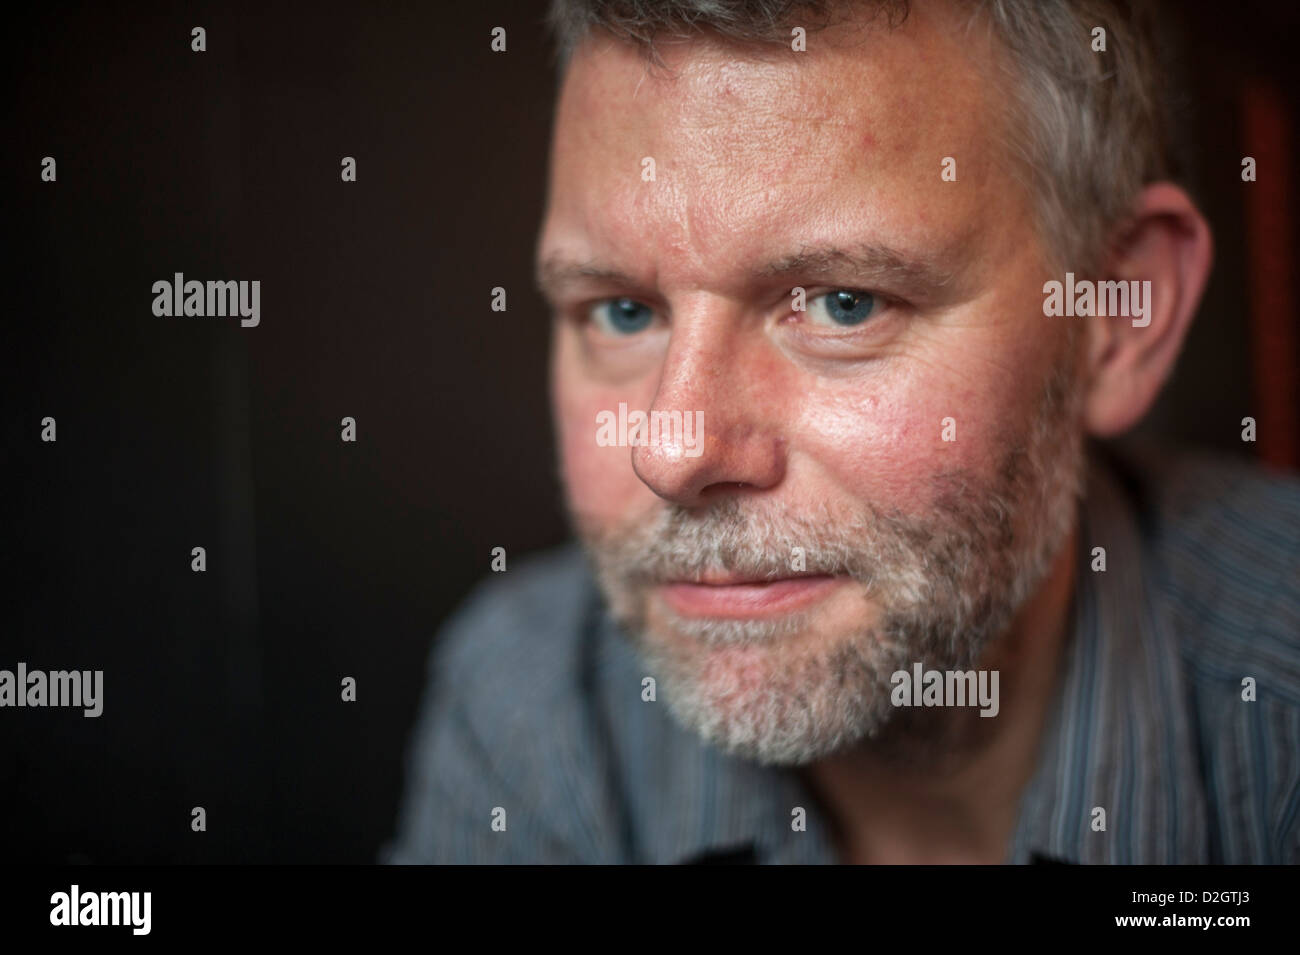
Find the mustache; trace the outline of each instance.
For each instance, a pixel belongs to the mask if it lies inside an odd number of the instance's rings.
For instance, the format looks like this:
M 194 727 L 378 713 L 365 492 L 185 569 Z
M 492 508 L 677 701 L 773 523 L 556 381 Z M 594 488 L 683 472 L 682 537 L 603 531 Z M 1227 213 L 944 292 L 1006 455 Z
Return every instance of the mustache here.
M 894 517 L 869 507 L 865 513 L 836 511 L 824 502 L 803 513 L 774 512 L 730 497 L 700 509 L 667 504 L 650 519 L 612 529 L 598 527 L 579 518 L 580 533 L 597 553 L 604 570 L 632 583 L 654 584 L 680 580 L 697 580 L 709 575 L 727 573 L 767 580 L 804 575 L 844 575 L 869 583 L 880 565 L 895 556 L 889 542 L 902 536 L 911 537 Z

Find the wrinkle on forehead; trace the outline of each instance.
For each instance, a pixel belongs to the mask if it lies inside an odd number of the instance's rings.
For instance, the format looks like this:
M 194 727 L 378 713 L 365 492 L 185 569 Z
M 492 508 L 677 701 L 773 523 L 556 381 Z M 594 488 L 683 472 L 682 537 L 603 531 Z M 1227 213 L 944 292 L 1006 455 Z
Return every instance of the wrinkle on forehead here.
M 791 135 L 829 127 L 848 127 L 853 121 L 820 76 L 807 69 L 808 60 L 793 52 L 778 61 L 753 58 L 753 50 L 703 39 L 676 46 L 669 57 L 676 67 L 671 74 L 645 69 L 636 50 L 625 45 L 594 44 L 575 57 L 561 103 L 561 113 L 604 124 L 611 133 L 643 138 L 655 128 L 645 120 L 655 116 L 659 126 L 690 137 L 692 149 L 703 149 L 705 158 L 789 144 Z
M 562 94 L 553 157 L 552 212 L 562 225 L 582 229 L 594 244 L 643 261 L 649 252 L 695 270 L 716 271 L 728 254 L 736 261 L 742 246 L 754 248 L 761 235 L 889 225 L 900 245 L 932 246 L 953 235 L 970 233 L 986 209 L 1018 203 L 1016 183 L 1006 176 L 988 120 L 995 94 L 972 61 L 982 45 L 950 28 L 936 30 L 924 15 L 912 17 L 902 28 L 809 34 L 810 53 L 784 52 L 705 37 L 666 44 L 661 50 L 667 69 L 651 68 L 636 47 L 608 39 L 587 41 L 574 56 Z M 960 185 L 940 182 L 940 162 L 944 156 L 957 156 Z M 656 181 L 641 181 L 643 158 L 655 159 Z

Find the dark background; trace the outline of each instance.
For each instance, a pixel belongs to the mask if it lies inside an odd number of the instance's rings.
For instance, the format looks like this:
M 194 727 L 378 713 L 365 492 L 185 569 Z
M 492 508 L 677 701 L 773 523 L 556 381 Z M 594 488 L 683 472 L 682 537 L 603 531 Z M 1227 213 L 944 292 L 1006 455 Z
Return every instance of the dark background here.
M 9 239 L 3 380 L 5 618 L 0 627 L 0 669 L 104 669 L 104 715 L 86 720 L 77 709 L 0 710 L 0 860 L 56 862 L 369 862 L 391 834 L 427 651 L 439 623 L 489 567 L 491 548 L 505 546 L 511 560 L 565 538 L 546 401 L 547 314 L 530 281 L 540 219 L 554 77 L 539 3 L 321 4 L 264 9 L 262 4 L 79 5 L 10 16 L 2 213 Z M 1140 433 L 1294 466 L 1296 341 L 1293 305 L 1294 107 L 1300 99 L 1289 47 L 1300 20 L 1280 4 L 1179 5 L 1188 40 L 1189 162 L 1218 243 L 1217 267 L 1176 376 Z M 179 271 L 194 279 L 262 280 L 262 324 L 245 330 L 236 319 L 154 318 L 151 285 Z M 1240 182 L 1240 157 L 1258 154 L 1260 183 Z M 1260 444 L 1239 440 L 1243 415 L 1260 419 Z M 341 157 L 357 157 L 358 182 L 340 182 Z M 190 52 L 191 27 L 207 28 L 207 53 Z M 40 442 L 40 420 L 57 418 L 58 443 Z M 207 548 L 208 572 L 191 572 L 191 547 Z M 508 312 L 490 310 L 491 287 L 507 288 Z M 208 831 L 190 831 L 191 807 L 207 808 Z M 507 28 L 507 53 L 489 50 L 492 27 Z M 342 416 L 357 419 L 358 442 L 340 441 Z M 58 182 L 40 181 L 40 160 L 56 157 Z M 358 702 L 340 702 L 343 677 L 357 679 Z

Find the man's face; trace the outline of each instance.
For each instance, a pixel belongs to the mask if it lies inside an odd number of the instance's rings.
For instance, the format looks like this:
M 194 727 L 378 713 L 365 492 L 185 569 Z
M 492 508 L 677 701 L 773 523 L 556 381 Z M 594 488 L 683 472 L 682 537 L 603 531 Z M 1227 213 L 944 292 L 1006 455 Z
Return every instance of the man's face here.
M 807 52 L 768 51 L 701 40 L 660 46 L 670 72 L 649 70 L 635 47 L 589 38 L 569 66 L 557 113 L 549 206 L 538 253 L 543 284 L 555 307 L 552 394 L 569 507 L 611 603 L 678 719 L 726 749 L 766 762 L 804 763 L 881 730 L 893 717 L 889 677 L 897 669 L 968 667 L 1039 583 L 1070 528 L 1080 453 L 1068 320 L 1043 317 L 1044 261 L 1025 192 L 996 143 L 1000 98 L 974 62 L 999 55 L 919 2 L 902 29 L 836 27 L 809 36 Z M 630 412 L 681 412 L 703 435 L 675 431 L 655 445 L 611 446 L 597 431 L 622 405 Z M 946 156 L 955 160 L 955 182 L 941 177 Z

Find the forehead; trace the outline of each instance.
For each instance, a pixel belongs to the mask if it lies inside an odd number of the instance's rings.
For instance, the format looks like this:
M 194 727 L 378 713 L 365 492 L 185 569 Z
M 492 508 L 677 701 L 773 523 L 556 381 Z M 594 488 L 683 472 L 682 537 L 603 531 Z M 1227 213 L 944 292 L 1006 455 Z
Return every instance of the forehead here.
M 983 228 L 990 203 L 1020 204 L 996 146 L 1000 97 L 988 79 L 996 49 L 983 31 L 957 19 L 945 8 L 916 2 L 905 24 L 891 28 L 882 19 L 809 33 L 806 52 L 758 47 L 707 37 L 658 44 L 665 68 L 651 67 L 637 48 L 598 33 L 589 36 L 573 55 L 557 108 L 547 217 L 540 250 L 643 258 L 652 246 L 657 268 L 716 270 L 728 259 L 768 254 L 775 239 L 835 240 L 882 230 L 894 246 L 921 252 L 964 241 Z M 958 183 L 941 179 L 944 158 L 955 159 Z M 654 181 L 644 179 L 647 158 L 654 161 Z

